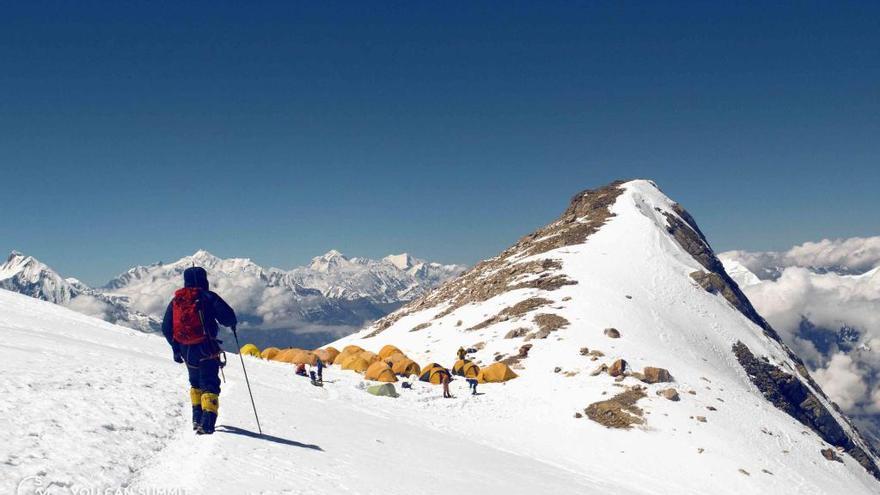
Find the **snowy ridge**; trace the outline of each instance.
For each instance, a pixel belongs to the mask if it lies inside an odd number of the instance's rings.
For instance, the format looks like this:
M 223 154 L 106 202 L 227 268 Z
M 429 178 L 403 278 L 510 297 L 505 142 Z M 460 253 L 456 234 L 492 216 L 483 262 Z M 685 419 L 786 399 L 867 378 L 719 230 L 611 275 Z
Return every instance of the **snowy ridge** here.
M 693 223 L 688 214 L 649 181 L 633 181 L 579 194 L 561 219 L 526 237 L 511 248 L 361 332 L 336 342 L 337 347 L 355 343 L 373 352 L 390 343 L 420 362 L 437 361 L 449 366 L 459 345 L 475 349 L 474 358 L 483 366 L 499 359 L 513 364 L 520 377 L 503 385 L 513 405 L 502 416 L 525 431 L 554 431 L 555 440 L 531 445 L 543 457 L 564 457 L 579 466 L 601 465 L 609 477 L 632 478 L 631 466 L 649 466 L 666 484 L 657 492 L 705 492 L 707 487 L 723 493 L 869 493 L 880 487 L 867 469 L 876 470 L 877 459 L 867 444 L 810 379 L 799 360 L 775 335 L 745 300 L 736 300 L 734 288 L 704 266 L 697 256 L 714 257 L 694 224 L 689 237 L 675 235 Z M 754 364 L 733 352 L 738 343 L 800 388 L 816 406 L 812 413 L 791 405 L 799 414 L 816 414 L 840 436 L 822 435 L 838 443 L 830 444 L 806 424 L 784 412 L 785 401 L 765 398 L 776 384 L 753 381 Z M 607 428 L 588 419 L 574 419 L 572 415 L 621 391 L 646 386 L 646 396 L 636 404 L 644 411 L 644 424 L 629 431 Z M 662 367 L 672 374 L 674 383 L 643 384 L 636 374 L 647 367 Z M 621 358 L 634 373 L 618 381 L 605 372 L 590 376 L 600 364 L 610 365 Z M 549 332 L 541 328 L 541 313 L 563 318 L 564 324 Z M 656 394 L 669 386 L 676 389 L 682 400 L 673 403 Z M 520 315 L 511 309 L 528 300 L 539 305 Z M 595 362 L 582 355 L 583 348 L 602 352 Z M 621 339 L 609 339 L 602 330 L 612 327 L 620 331 Z M 842 462 L 828 461 L 820 451 L 830 449 Z M 584 449 L 582 445 L 603 445 L 603 449 Z M 633 479 L 642 486 L 651 482 Z
M 65 279 L 52 269 L 35 258 L 13 251 L 4 264 L 0 266 L 0 288 L 57 304 L 67 306 L 82 313 L 101 318 L 107 321 L 143 331 L 158 331 L 160 323 L 159 319 L 130 309 L 125 299 L 106 295 L 89 287 L 78 280 L 71 278 Z

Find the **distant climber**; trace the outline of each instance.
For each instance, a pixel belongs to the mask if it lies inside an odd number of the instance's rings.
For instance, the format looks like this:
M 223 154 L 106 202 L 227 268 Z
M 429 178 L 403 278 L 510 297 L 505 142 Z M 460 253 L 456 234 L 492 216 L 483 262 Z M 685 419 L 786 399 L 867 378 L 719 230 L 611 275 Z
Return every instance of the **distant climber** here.
M 325 366 L 323 361 L 319 356 L 316 360 L 317 380 L 319 383 L 323 383 L 323 370 Z
M 467 351 L 462 347 L 461 346 L 457 352 L 458 361 L 459 360 L 465 360 L 467 355 Z
M 440 373 L 440 381 L 442 385 L 443 389 L 443 398 L 453 398 L 451 394 L 449 389 L 449 385 L 451 381 L 451 377 L 450 373 L 446 370 L 442 370 L 437 373 Z
M 307 377 L 308 377 L 308 373 L 307 373 L 305 364 L 300 363 L 302 364 L 298 364 L 295 370 L 295 374 L 300 376 Z
M 477 395 L 477 390 L 478 380 L 473 378 L 468 378 L 466 380 L 472 393 L 472 395 Z
M 186 363 L 191 388 L 190 392 L 193 428 L 199 434 L 213 434 L 216 422 L 219 406 L 220 383 L 219 370 L 225 363 L 221 362 L 222 351 L 217 338 L 219 328 L 218 324 L 235 329 L 237 322 L 234 310 L 218 295 L 210 290 L 206 271 L 200 267 L 191 267 L 184 271 L 184 287 L 176 291 L 166 310 L 162 325 L 163 334 L 172 348 L 175 363 Z

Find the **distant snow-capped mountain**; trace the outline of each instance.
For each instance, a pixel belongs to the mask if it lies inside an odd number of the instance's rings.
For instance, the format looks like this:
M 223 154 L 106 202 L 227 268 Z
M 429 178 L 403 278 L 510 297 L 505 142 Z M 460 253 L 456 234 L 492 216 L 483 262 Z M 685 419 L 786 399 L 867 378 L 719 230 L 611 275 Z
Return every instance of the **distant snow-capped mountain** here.
M 65 279 L 52 269 L 32 256 L 13 251 L 4 264 L 0 266 L 0 288 L 20 293 L 39 299 L 66 306 L 79 312 L 104 319 L 110 322 L 143 331 L 158 331 L 161 320 L 149 315 L 132 310 L 125 298 L 108 295 L 91 288 L 74 278 Z
M 35 258 L 14 252 L 0 269 L 0 287 L 58 304 L 126 326 L 146 331 L 157 331 L 167 304 L 174 290 L 181 286 L 183 270 L 193 265 L 207 269 L 212 287 L 236 309 L 241 321 L 241 327 L 261 330 L 253 340 L 261 342 L 260 334 L 276 342 L 285 340 L 290 333 L 299 334 L 297 343 L 326 340 L 328 335 L 337 336 L 356 330 L 367 322 L 384 316 L 405 302 L 420 296 L 463 270 L 462 266 L 425 262 L 407 254 L 393 255 L 380 260 L 349 258 L 334 250 L 313 259 L 308 266 L 285 270 L 263 267 L 246 258 L 221 259 L 204 250 L 170 263 L 157 262 L 150 265 L 134 267 L 116 277 L 100 288 L 93 288 L 75 279 L 66 279 Z

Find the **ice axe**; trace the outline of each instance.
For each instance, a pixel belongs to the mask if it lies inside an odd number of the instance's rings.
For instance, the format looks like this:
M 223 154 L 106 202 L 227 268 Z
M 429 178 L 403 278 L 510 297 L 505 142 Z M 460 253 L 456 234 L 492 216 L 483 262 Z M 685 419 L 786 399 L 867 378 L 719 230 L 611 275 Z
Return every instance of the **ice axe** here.
M 243 357 L 239 350 L 239 355 L 243 371 L 254 413 L 258 429 L 260 435 L 262 435 L 262 432 L 258 416 L 249 381 L 244 362 Z M 232 325 L 231 329 L 236 343 L 236 346 L 240 351 L 241 347 L 237 334 L 236 327 Z

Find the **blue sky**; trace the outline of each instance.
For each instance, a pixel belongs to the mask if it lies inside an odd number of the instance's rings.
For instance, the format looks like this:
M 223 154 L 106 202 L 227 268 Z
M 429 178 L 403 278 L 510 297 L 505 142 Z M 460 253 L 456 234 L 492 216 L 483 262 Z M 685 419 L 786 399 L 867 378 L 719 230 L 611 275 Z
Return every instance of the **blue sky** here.
M 186 2 L 19 2 L 6 4 L 0 22 L 0 249 L 30 252 L 68 275 L 98 284 L 134 264 L 176 259 L 203 247 L 221 256 L 244 256 L 266 265 L 292 267 L 332 248 L 371 258 L 403 250 L 438 261 L 471 263 L 498 252 L 524 234 L 558 216 L 573 193 L 623 177 L 650 177 L 691 211 L 717 249 L 776 249 L 819 238 L 880 234 L 880 3 L 732 2 L 526 2 L 321 2 Z

